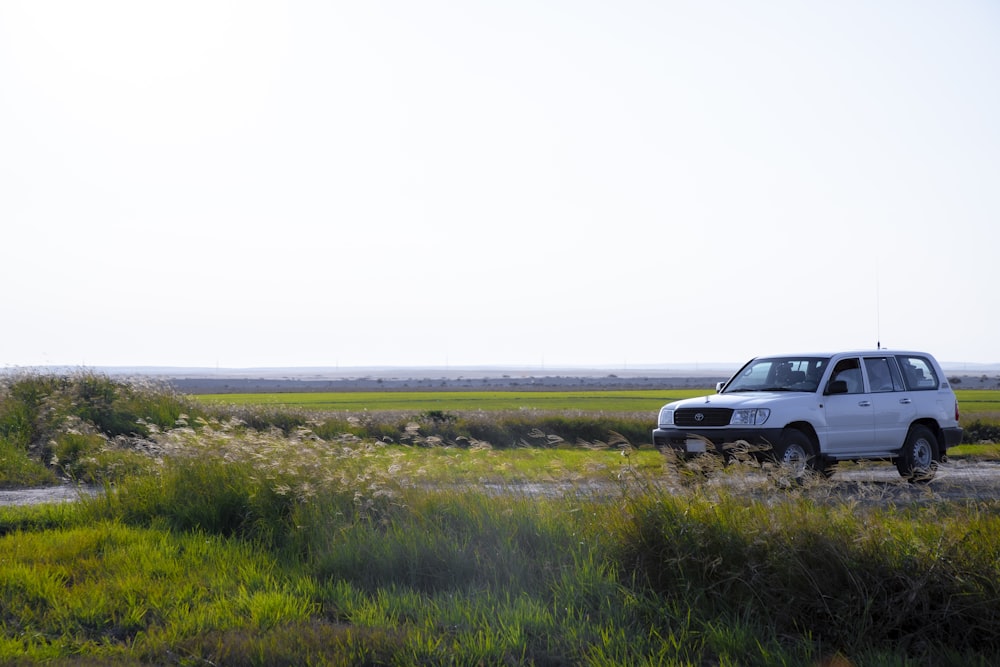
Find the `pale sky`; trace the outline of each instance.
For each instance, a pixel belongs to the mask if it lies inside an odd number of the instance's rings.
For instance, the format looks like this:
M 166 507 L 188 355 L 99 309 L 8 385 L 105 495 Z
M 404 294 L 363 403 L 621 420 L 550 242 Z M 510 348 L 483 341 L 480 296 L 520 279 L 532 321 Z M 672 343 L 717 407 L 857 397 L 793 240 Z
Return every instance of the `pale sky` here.
M 292 2 L 1 0 L 0 25 L 0 365 L 167 366 L 583 366 L 742 361 L 757 354 L 883 346 L 927 350 L 946 362 L 1000 363 L 1000 3 L 981 1 L 584 1 L 576 0 Z

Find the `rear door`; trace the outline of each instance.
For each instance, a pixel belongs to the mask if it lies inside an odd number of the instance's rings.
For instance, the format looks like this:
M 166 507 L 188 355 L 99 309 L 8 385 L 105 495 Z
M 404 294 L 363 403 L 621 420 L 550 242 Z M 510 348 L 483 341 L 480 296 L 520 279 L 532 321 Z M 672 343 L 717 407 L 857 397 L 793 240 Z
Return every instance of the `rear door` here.
M 910 425 L 915 418 L 916 408 L 906 390 L 894 357 L 887 356 L 864 357 L 864 365 L 874 412 L 875 441 L 880 450 L 891 451 L 902 446 Z

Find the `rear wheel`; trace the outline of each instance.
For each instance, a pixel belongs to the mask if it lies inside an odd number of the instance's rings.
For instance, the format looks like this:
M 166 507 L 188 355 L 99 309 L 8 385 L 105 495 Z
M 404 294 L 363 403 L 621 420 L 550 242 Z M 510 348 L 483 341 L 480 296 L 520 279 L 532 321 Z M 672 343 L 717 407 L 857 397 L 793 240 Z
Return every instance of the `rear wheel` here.
M 925 483 L 933 479 L 936 473 L 938 457 L 938 447 L 936 437 L 927 427 L 920 425 L 913 425 L 910 430 L 896 460 L 897 468 L 901 476 L 912 483 Z

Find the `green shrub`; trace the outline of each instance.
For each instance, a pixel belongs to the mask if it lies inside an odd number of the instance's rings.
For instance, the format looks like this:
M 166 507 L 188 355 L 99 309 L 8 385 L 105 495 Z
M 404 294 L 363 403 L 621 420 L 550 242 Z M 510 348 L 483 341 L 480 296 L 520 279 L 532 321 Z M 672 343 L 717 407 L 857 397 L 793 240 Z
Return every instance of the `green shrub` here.
M 584 444 L 608 444 L 611 439 L 623 439 L 636 445 L 649 442 L 651 429 L 650 418 L 641 416 L 566 415 L 528 411 L 524 412 L 440 413 L 430 411 L 416 416 L 397 412 L 359 415 L 344 417 L 315 414 L 311 415 L 301 414 L 298 426 L 307 426 L 320 437 L 332 439 L 347 433 L 362 439 L 427 446 L 442 444 L 468 446 L 478 442 L 500 449 L 529 446 L 544 447 Z M 252 423 L 258 429 L 272 424 L 264 421 Z M 249 426 L 251 422 L 240 416 Z
M 70 387 L 70 412 L 84 421 L 91 424 L 100 432 L 108 437 L 138 435 L 149 436 L 149 424 L 162 429 L 171 428 L 184 413 L 193 416 L 201 413 L 164 386 L 150 385 L 141 385 L 94 374 L 82 374 L 73 378 Z
M 298 524 L 297 509 L 302 501 L 301 496 L 285 491 L 281 481 L 267 478 L 248 461 L 230 460 L 207 453 L 198 456 L 186 455 L 174 456 L 162 462 L 156 470 L 146 469 L 142 475 L 123 475 L 117 480 L 112 494 L 99 496 L 87 502 L 88 510 L 98 518 L 115 518 L 130 524 L 142 526 L 163 525 L 175 531 L 198 531 L 225 537 L 238 537 L 274 547 L 285 543 Z
M 12 446 L 26 450 L 33 439 L 35 416 L 32 409 L 27 405 L 13 400 L 5 400 L 0 403 L 0 437 Z
M 120 446 L 100 434 L 71 431 L 57 435 L 49 446 L 49 459 L 52 466 L 64 477 L 80 483 L 93 484 L 118 481 L 130 476 L 147 473 L 152 468 L 153 463 L 149 456 L 131 449 L 126 446 Z
M 569 415 L 529 412 L 507 413 L 502 412 L 465 415 L 452 420 L 427 420 L 421 423 L 421 433 L 426 436 L 436 436 L 447 442 L 486 442 L 497 448 L 524 446 L 552 446 L 567 443 L 600 443 L 608 440 L 612 433 L 618 433 L 627 440 L 637 444 L 649 441 L 651 428 L 648 418 L 611 417 L 599 415 Z
M 209 417 L 222 421 L 237 420 L 247 428 L 263 432 L 274 429 L 280 431 L 283 435 L 288 435 L 309 424 L 310 419 L 306 414 L 300 411 L 273 407 L 247 406 L 218 406 L 207 409 Z
M 5 437 L 0 437 L 0 488 L 10 488 L 51 485 L 57 483 L 58 479 L 54 472 L 39 461 L 31 458 L 27 450 L 18 443 L 11 443 Z
M 963 433 L 962 442 L 966 444 L 995 443 L 1000 443 L 1000 424 L 979 420 L 975 420 L 970 423 L 963 425 Z
M 103 450 L 107 441 L 101 435 L 94 433 L 67 432 L 57 435 L 50 447 L 51 463 L 68 478 L 81 481 L 94 481 L 93 477 L 97 455 Z
M 45 479 L 53 482 L 57 473 L 85 483 L 113 479 L 147 468 L 146 457 L 130 449 L 137 443 L 127 440 L 148 438 L 153 432 L 173 428 L 183 415 L 198 416 L 202 411 L 191 411 L 186 400 L 162 386 L 121 381 L 90 373 L 63 376 L 34 373 L 3 375 L 0 379 L 0 437 L 10 454 L 0 459 L 0 478 L 10 485 L 33 484 Z M 44 467 L 52 467 L 50 474 L 37 475 Z
M 61 377 L 26 373 L 3 376 L 0 382 L 0 436 L 6 439 L 12 444 L 26 449 L 43 441 L 63 417 L 52 405 L 52 397 L 64 389 L 67 380 Z
M 159 474 L 138 478 L 128 478 L 118 485 L 113 498 L 105 501 L 113 503 L 114 513 L 126 522 L 145 526 L 163 522 L 172 529 L 183 531 L 196 530 L 223 536 L 248 535 L 247 529 L 253 519 L 250 510 L 255 488 L 252 474 L 245 465 L 181 458 L 168 462 Z
M 564 512 L 537 513 L 537 500 L 504 496 L 499 497 L 465 491 L 436 493 L 410 492 L 401 497 L 402 503 L 387 506 L 376 522 L 341 519 L 338 523 L 343 526 L 336 534 L 308 533 L 302 536 L 310 542 L 307 551 L 313 555 L 320 578 L 345 579 L 368 591 L 395 585 L 427 593 L 486 588 L 514 594 L 533 592 L 552 585 L 562 571 L 572 566 L 578 552 L 566 545 L 572 543 L 571 534 L 580 528 L 568 506 Z

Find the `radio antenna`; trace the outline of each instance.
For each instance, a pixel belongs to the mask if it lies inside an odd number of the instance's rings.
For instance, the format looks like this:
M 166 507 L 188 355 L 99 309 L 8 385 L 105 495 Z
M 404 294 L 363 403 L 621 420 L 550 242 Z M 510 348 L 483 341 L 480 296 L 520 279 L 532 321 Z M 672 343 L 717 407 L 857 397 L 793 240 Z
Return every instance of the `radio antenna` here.
M 880 283 L 878 266 L 876 266 L 876 334 L 877 342 L 876 349 L 881 351 L 880 334 Z

